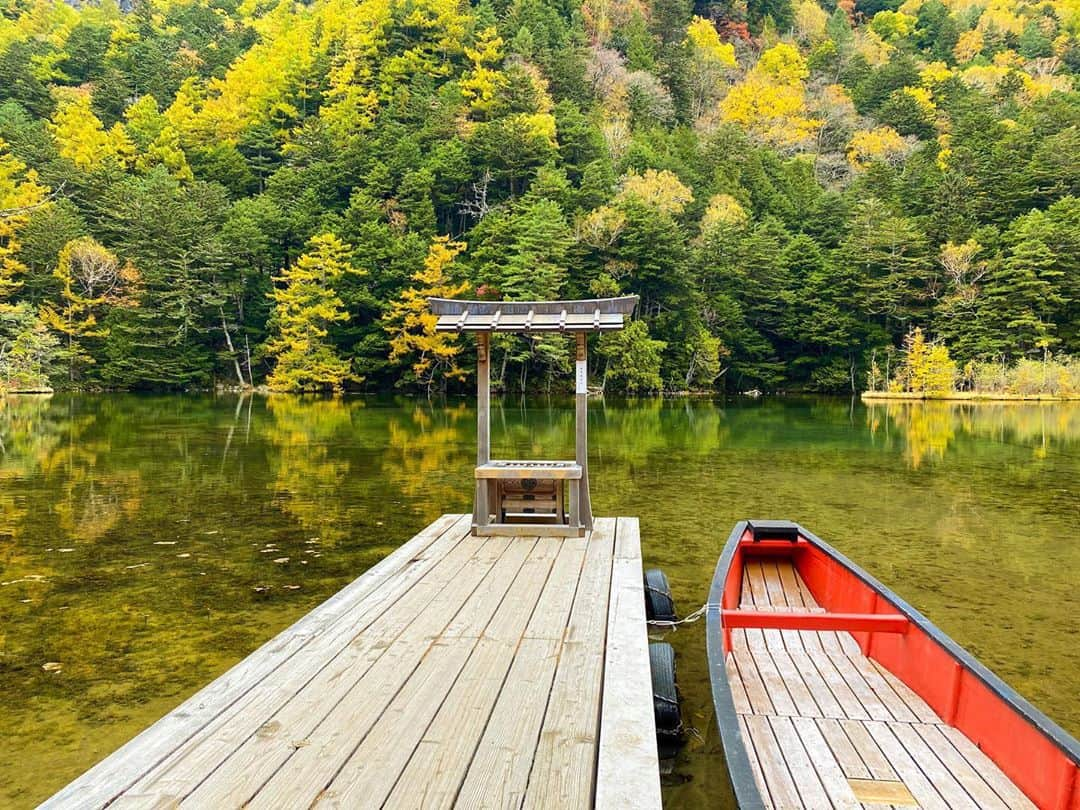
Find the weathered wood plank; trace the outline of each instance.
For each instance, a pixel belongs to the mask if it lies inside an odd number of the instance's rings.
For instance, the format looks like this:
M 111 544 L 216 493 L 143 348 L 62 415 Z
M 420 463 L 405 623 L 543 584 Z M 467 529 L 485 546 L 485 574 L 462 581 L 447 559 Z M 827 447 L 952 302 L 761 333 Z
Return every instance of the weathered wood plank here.
M 769 722 L 780 750 L 799 795 L 803 806 L 807 808 L 826 808 L 830 806 L 828 797 L 818 777 L 815 767 L 816 763 L 812 763 L 797 734 L 791 718 L 777 717 L 770 717 Z
M 969 739 L 957 729 L 950 726 L 940 726 L 939 731 L 952 743 L 954 747 L 993 789 L 1010 808 L 1032 808 L 1035 806 L 998 767 Z
M 384 807 L 389 808 L 447 808 L 452 806 L 502 687 L 530 615 L 548 578 L 558 550 L 558 541 L 541 539 L 534 546 L 495 615 L 485 629 L 476 649 L 400 775 Z
M 660 806 L 660 785 L 646 627 L 638 520 L 634 518 L 620 518 L 617 524 L 608 618 L 608 635 L 605 663 L 596 798 L 596 807 L 602 810 Z
M 525 796 L 524 808 L 587 807 L 593 798 L 599 735 L 605 640 L 616 524 L 614 519 L 597 519 L 588 546 L 563 644 L 562 650 Z
M 476 649 L 482 632 L 495 615 L 510 586 L 514 582 L 534 544 L 522 537 L 510 543 L 488 575 L 425 656 L 417 668 L 363 740 L 343 765 L 319 799 L 321 805 L 350 808 L 364 805 L 379 806 L 387 798 L 424 734 Z M 503 646 L 504 657 L 509 661 L 510 651 Z
M 757 715 L 749 715 L 744 718 L 748 735 L 752 742 L 763 779 L 767 785 L 772 804 L 779 810 L 789 810 L 803 807 L 798 791 L 790 773 L 780 747 L 774 735 L 768 717 Z
M 791 722 L 804 748 L 816 774 L 835 810 L 854 810 L 859 804 L 838 761 L 813 720 L 806 718 L 793 718 Z
M 871 778 L 878 780 L 897 780 L 899 777 L 888 759 L 869 732 L 864 722 L 848 720 L 841 720 L 840 725 L 870 772 Z
M 746 692 L 753 714 L 775 714 L 772 703 L 755 665 L 753 655 L 743 646 L 744 638 L 739 636 L 740 641 L 736 643 L 736 634 L 743 631 L 734 631 L 733 636 L 733 648 L 730 658 L 736 665 L 740 680 Z
M 979 807 L 989 810 L 1003 810 L 1008 807 L 974 768 L 956 749 L 935 724 L 918 724 L 912 727 L 939 760 L 947 767 L 949 771 Z
M 401 628 L 392 626 L 390 639 L 371 632 L 362 636 L 360 649 L 369 651 L 373 660 L 369 667 L 353 667 L 348 659 L 341 656 L 309 682 L 274 719 L 274 727 L 249 739 L 188 798 L 201 806 L 227 806 L 250 801 L 253 806 L 297 806 L 310 802 L 325 785 L 374 723 L 423 658 L 437 636 L 454 617 L 493 566 L 511 538 L 488 540 L 469 536 L 462 545 L 471 554 L 460 569 L 438 567 L 421 582 L 428 594 L 422 612 Z M 419 596 L 425 592 L 414 589 L 408 597 Z
M 924 700 L 902 681 L 879 663 L 871 658 L 871 663 L 893 690 L 904 702 L 912 713 L 918 718 L 918 722 L 933 724 L 942 724 L 942 720 Z
M 496 808 L 519 807 L 524 797 L 530 769 L 543 720 L 544 707 L 558 661 L 559 641 L 543 638 L 523 638 L 462 785 L 458 800 L 460 806 L 472 808 Z
M 885 722 L 870 721 L 863 726 L 873 739 L 905 785 L 924 810 L 948 810 L 949 805 L 941 796 L 916 762 L 912 759 Z
M 888 727 L 904 747 L 909 756 L 915 761 L 937 791 L 950 807 L 962 810 L 977 810 L 977 805 L 953 776 L 950 771 L 935 755 L 910 724 L 903 723 L 889 723 Z
M 769 789 L 762 772 L 760 762 L 745 717 L 739 717 L 740 732 L 744 743 L 759 792 L 766 810 L 773 810 L 774 806 Z
M 118 796 L 286 662 L 322 632 L 339 620 L 393 574 L 407 566 L 443 535 L 461 529 L 462 515 L 444 515 L 340 591 L 129 742 L 43 803 L 45 808 L 90 808 L 103 806 Z

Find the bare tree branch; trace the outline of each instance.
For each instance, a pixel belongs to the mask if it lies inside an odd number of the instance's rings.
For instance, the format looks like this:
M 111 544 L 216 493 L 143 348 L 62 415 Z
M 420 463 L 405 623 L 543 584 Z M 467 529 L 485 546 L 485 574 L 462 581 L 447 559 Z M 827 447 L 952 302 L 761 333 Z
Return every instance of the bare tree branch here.
M 61 194 L 64 188 L 65 182 L 61 182 L 59 186 L 40 201 L 31 205 L 13 208 L 4 209 L 0 209 L 0 219 L 5 219 L 30 213 L 56 200 Z

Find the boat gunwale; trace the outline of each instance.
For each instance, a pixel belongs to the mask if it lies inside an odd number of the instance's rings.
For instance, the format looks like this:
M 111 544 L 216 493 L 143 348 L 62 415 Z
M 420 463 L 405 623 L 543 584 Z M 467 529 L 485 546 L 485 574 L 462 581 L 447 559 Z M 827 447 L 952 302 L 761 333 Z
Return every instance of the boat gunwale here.
M 747 747 L 742 738 L 726 668 L 726 654 L 723 643 L 722 597 L 729 570 L 751 520 L 740 520 L 729 535 L 716 566 L 706 607 L 706 644 L 715 713 L 731 780 L 738 806 L 744 809 L 764 807 L 764 802 L 751 769 Z M 1076 766 L 1080 768 L 1080 742 L 1025 698 L 910 604 L 856 563 L 800 524 L 793 522 L 800 537 L 816 547 L 882 597 L 1000 699 L 1051 742 Z

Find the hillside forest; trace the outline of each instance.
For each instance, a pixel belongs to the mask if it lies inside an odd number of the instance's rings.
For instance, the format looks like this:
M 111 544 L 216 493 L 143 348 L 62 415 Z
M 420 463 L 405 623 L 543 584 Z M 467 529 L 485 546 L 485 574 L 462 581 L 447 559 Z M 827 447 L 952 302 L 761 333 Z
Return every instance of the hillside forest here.
M 264 385 L 277 390 L 465 389 L 472 359 L 468 341 L 432 334 L 426 295 L 516 300 L 639 295 L 639 308 L 629 329 L 593 339 L 594 381 L 610 390 L 855 390 L 865 387 L 916 334 L 958 364 L 1040 362 L 1080 354 L 1080 5 L 1077 0 L 521 0 L 123 0 L 66 4 L 53 0 L 0 0 L 0 385 L 7 389 L 175 389 Z M 569 340 L 560 335 L 496 340 L 492 375 L 503 390 L 561 389 L 569 385 Z

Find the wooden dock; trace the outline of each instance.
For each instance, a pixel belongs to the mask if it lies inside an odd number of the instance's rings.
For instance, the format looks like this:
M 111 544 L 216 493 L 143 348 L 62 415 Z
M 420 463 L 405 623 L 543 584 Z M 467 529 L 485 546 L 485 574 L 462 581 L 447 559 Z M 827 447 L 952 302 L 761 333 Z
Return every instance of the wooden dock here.
M 600 518 L 585 537 L 472 537 L 469 516 L 444 515 L 356 580 L 47 801 L 48 808 L 190 807 L 194 808 L 335 806 L 340 807 L 659 808 L 660 788 L 648 655 L 638 522 L 632 518 Z

